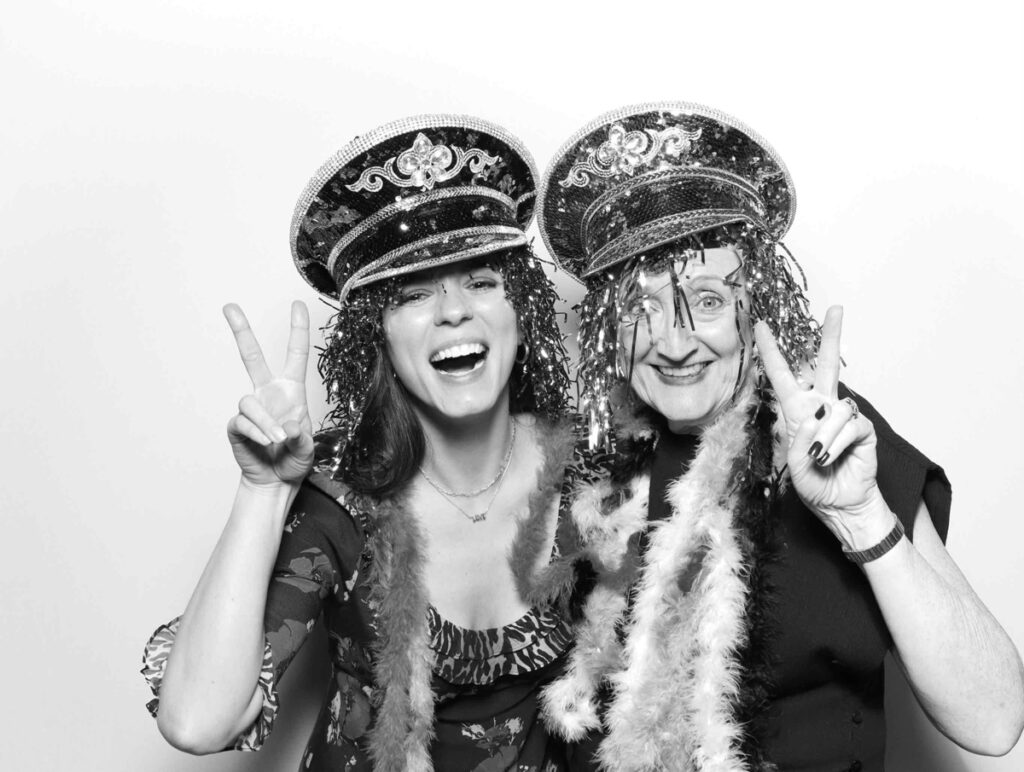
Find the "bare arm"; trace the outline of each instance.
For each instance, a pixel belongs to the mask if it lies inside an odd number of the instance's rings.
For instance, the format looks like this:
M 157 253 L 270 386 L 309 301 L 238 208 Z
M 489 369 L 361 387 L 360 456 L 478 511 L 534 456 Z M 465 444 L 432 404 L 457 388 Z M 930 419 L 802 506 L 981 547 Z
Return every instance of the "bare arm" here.
M 920 702 L 936 726 L 958 744 L 971 751 L 999 756 L 1011 750 L 1024 728 L 1024 672 L 1017 649 L 974 592 L 944 548 L 923 502 L 915 518 L 914 543 L 903 537 L 887 554 L 862 565 L 892 636 L 898 657 Z M 755 335 L 764 366 L 778 396 L 790 436 L 787 461 L 793 484 L 802 501 L 820 518 L 847 551 L 861 551 L 880 543 L 892 529 L 896 520 L 877 487 L 876 434 L 873 426 L 850 401 L 837 399 L 842 309 L 833 307 L 826 316 L 812 390 L 803 390 L 797 383 L 763 322 L 756 326 Z
M 953 741 L 974 752 L 1000 756 L 1014 747 L 1024 726 L 1024 669 L 1014 644 L 973 590 L 941 542 L 923 501 L 915 518 L 913 543 L 905 539 L 884 556 L 863 566 L 894 641 L 896 655 L 921 704 L 936 726 Z
M 275 377 L 269 370 L 245 316 L 237 306 L 224 307 L 241 355 L 255 390 L 240 401 L 239 412 L 228 424 L 229 439 L 242 475 L 228 521 L 182 617 L 161 685 L 158 727 L 172 745 L 195 754 L 223 750 L 257 718 L 263 700 L 257 688 L 264 652 L 264 616 L 268 587 L 288 510 L 312 462 L 313 445 L 304 385 L 308 353 L 308 313 L 302 303 L 294 303 L 288 353 L 282 374 Z

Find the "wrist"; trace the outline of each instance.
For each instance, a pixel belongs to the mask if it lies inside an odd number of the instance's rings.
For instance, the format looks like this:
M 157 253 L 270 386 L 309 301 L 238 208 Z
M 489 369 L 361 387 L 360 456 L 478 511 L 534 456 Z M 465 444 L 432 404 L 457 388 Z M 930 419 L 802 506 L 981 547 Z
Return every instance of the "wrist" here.
M 277 479 L 272 481 L 255 481 L 247 477 L 244 473 L 240 476 L 239 483 L 239 488 L 244 490 L 251 495 L 260 496 L 271 498 L 280 497 L 298 489 L 302 481 L 288 482 Z
M 835 531 L 844 551 L 848 553 L 854 553 L 869 549 L 882 541 L 889 535 L 898 519 L 881 497 L 876 487 L 864 504 L 846 516 L 838 519 Z
M 249 480 L 243 475 L 240 480 L 236 498 L 236 502 L 242 511 L 260 513 L 260 517 L 268 517 L 279 523 L 282 527 L 291 505 L 300 486 L 300 482 L 290 483 L 280 481 L 276 482 L 260 483 Z
M 903 526 L 899 519 L 894 516 L 894 526 L 885 537 L 867 549 L 855 551 L 844 549 L 844 554 L 847 559 L 861 567 L 882 557 L 895 548 L 904 537 L 905 533 Z

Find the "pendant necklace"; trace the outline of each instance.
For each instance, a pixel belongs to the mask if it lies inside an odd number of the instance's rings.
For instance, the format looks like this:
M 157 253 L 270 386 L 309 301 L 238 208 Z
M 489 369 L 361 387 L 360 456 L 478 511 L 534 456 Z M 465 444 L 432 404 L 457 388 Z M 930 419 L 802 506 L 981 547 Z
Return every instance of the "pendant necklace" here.
M 427 473 L 421 464 L 418 470 L 429 485 L 472 523 L 478 523 L 484 521 L 499 492 L 504 478 L 510 463 L 516 436 L 517 422 L 513 419 L 511 423 L 512 428 L 509 446 L 500 468 L 494 478 L 486 485 L 474 491 L 462 492 L 445 489 Z M 475 513 L 468 512 L 456 502 L 453 498 L 468 498 L 476 496 L 494 487 L 495 489 L 483 511 Z

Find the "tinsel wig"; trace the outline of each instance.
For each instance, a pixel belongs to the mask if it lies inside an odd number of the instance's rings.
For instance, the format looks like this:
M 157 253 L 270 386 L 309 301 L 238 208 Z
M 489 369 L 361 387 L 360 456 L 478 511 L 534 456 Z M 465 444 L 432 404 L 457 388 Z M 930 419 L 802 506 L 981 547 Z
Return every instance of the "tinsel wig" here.
M 382 451 L 374 440 L 377 426 L 363 426 L 367 406 L 387 388 L 403 389 L 394 379 L 386 352 L 382 318 L 384 309 L 395 303 L 404 276 L 395 276 L 352 292 L 325 327 L 325 346 L 320 350 L 319 371 L 327 388 L 331 410 L 324 423 L 331 428 L 321 436 L 317 454 L 332 476 L 351 479 L 356 469 L 389 467 L 394 459 L 377 455 Z M 528 244 L 476 259 L 502 274 L 507 298 L 517 315 L 521 342 L 510 380 L 510 408 L 513 413 L 529 412 L 554 420 L 566 412 L 568 390 L 567 357 L 555 310 L 557 293 Z
M 681 287 L 681 276 L 687 264 L 703 262 L 703 250 L 719 247 L 733 248 L 740 260 L 740 269 L 733 277 L 744 291 L 737 294 L 737 326 L 765 320 L 785 357 L 794 370 L 813 361 L 820 341 L 820 328 L 809 312 L 804 275 L 796 262 L 783 246 L 778 247 L 752 224 L 744 222 L 720 226 L 684 237 L 679 242 L 662 245 L 587 279 L 588 290 L 579 306 L 579 353 L 580 409 L 589 422 L 593 445 L 608 439 L 616 400 L 628 402 L 637 410 L 629 385 L 633 352 L 629 345 L 620 345 L 619 324 L 625 312 L 624 304 L 642 275 L 669 273 L 673 280 L 676 324 L 693 330 L 694 322 Z M 738 371 L 733 398 L 737 396 L 751 372 L 749 368 Z M 749 340 L 749 329 L 738 329 L 740 340 Z M 741 354 L 741 364 L 751 361 Z

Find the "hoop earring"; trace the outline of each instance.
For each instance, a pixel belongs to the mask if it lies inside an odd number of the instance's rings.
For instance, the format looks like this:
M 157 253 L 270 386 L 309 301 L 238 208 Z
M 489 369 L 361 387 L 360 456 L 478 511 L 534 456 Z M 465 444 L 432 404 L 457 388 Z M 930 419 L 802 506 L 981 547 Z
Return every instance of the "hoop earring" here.
M 517 353 L 515 359 L 515 364 L 524 365 L 528 361 L 530 353 L 530 345 L 522 342 L 517 350 Z M 520 350 L 522 354 L 520 357 Z

